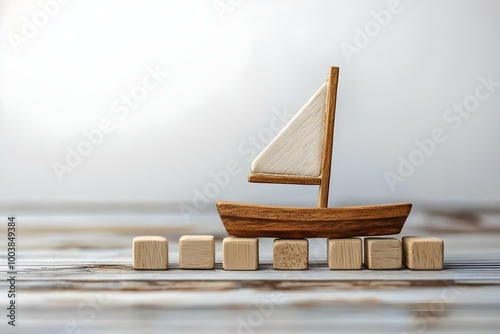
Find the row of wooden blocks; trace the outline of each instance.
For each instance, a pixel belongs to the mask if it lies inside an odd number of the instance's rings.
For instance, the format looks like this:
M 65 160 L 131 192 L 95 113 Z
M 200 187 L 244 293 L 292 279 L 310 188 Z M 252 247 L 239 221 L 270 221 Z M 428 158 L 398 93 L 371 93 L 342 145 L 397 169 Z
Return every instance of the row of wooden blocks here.
M 403 237 L 401 241 L 395 238 L 361 238 L 327 239 L 328 246 L 327 255 L 329 268 L 340 270 L 355 270 L 362 269 L 363 263 L 369 269 L 400 269 L 403 265 L 410 269 L 417 270 L 439 270 L 443 268 L 443 259 L 444 245 L 441 239 L 430 237 Z M 179 269 L 213 269 L 215 264 L 215 240 L 213 236 L 205 235 L 187 235 L 179 238 Z M 244 238 L 228 237 L 223 239 L 222 248 L 223 259 L 222 264 L 224 270 L 257 270 L 259 265 L 259 240 L 255 238 Z M 168 241 L 165 237 L 153 236 L 134 237 L 133 244 L 133 269 L 168 269 Z M 273 246 L 273 268 L 280 270 L 302 270 L 308 268 L 309 256 L 309 243 L 307 239 L 275 239 Z

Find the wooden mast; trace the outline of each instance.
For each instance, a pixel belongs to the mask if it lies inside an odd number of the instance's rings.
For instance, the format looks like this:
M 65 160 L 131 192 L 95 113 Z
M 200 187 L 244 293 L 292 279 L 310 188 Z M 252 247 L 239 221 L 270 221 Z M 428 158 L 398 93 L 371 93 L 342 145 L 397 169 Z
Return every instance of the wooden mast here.
M 334 128 L 336 101 L 338 83 L 339 67 L 330 67 L 330 74 L 328 82 L 328 87 L 326 105 L 325 131 L 321 169 L 321 180 L 318 199 L 318 208 L 324 208 L 328 207 L 329 186 L 330 182 L 331 166 L 333 144 Z

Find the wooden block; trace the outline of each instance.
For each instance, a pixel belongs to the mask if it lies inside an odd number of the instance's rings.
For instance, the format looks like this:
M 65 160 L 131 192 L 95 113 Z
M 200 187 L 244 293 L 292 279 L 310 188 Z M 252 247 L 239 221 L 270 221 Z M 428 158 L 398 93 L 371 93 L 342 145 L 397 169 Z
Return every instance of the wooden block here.
M 184 269 L 213 269 L 215 261 L 215 241 L 213 236 L 207 235 L 184 235 L 179 240 L 179 268 Z
M 417 270 L 443 270 L 444 247 L 444 243 L 441 239 L 433 237 L 421 237 L 410 236 L 402 238 L 403 252 L 403 263 L 407 268 Z
M 345 238 L 343 239 L 328 239 L 328 252 L 327 250 L 328 265 L 330 269 L 353 270 L 358 270 L 362 268 L 363 259 L 362 258 L 362 238 Z
M 402 256 L 401 241 L 394 238 L 364 238 L 364 264 L 370 269 L 400 269 L 402 266 Z
M 164 270 L 168 268 L 168 241 L 166 238 L 159 236 L 141 236 L 133 238 L 133 269 L 162 269 Z
M 309 244 L 307 239 L 275 239 L 273 245 L 273 268 L 281 270 L 303 270 L 308 268 Z
M 223 239 L 222 247 L 223 265 L 223 270 L 257 270 L 259 263 L 259 240 L 256 238 L 245 238 L 227 237 Z

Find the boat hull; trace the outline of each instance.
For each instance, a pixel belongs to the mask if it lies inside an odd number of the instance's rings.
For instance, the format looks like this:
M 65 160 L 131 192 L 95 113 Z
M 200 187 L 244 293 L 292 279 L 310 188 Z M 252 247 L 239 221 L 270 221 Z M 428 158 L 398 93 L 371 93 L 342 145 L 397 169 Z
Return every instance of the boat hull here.
M 239 237 L 301 238 L 340 238 L 366 236 L 377 236 L 399 234 L 411 210 L 412 205 L 408 203 L 402 203 L 382 205 L 328 208 L 311 208 L 289 207 L 256 205 L 217 201 L 216 206 L 227 233 L 232 236 Z

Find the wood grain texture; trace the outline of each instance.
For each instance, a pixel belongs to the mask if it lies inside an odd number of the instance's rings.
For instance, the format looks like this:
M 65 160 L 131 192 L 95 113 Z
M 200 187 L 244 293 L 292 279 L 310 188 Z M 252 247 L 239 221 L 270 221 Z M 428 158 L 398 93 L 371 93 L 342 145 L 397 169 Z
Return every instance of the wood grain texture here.
M 281 174 L 316 177 L 320 176 L 322 151 L 323 145 L 323 139 L 325 128 L 325 103 L 327 94 L 326 91 L 327 85 L 325 82 L 296 114 L 252 162 L 251 169 L 251 173 Z
M 214 236 L 208 235 L 184 235 L 179 240 L 179 268 L 184 269 L 213 269 L 215 262 L 215 241 Z
M 325 135 L 323 142 L 321 170 L 321 178 L 322 180 L 319 191 L 318 203 L 318 207 L 323 208 L 328 207 L 329 188 L 330 184 L 331 165 L 333 145 L 335 116 L 337 92 L 339 71 L 339 67 L 331 67 L 328 83 L 326 106 L 326 118 L 325 122 L 326 128 L 324 133 Z
M 411 209 L 411 204 L 406 203 L 371 206 L 367 206 L 332 208 L 305 208 L 252 205 L 219 201 L 216 205 L 225 228 L 229 235 L 241 237 L 304 238 L 335 238 L 365 236 L 374 236 L 399 234 Z
M 400 269 L 402 266 L 402 256 L 401 241 L 395 238 L 364 238 L 364 262 L 368 269 Z
M 223 269 L 235 271 L 246 270 L 252 271 L 258 269 L 259 263 L 259 240 L 255 238 L 245 238 L 227 237 L 223 239 L 222 247 Z
M 321 184 L 321 178 L 317 177 L 309 177 L 279 174 L 254 173 L 250 173 L 248 177 L 248 182 L 269 183 L 289 184 L 312 185 L 317 185 Z
M 363 261 L 362 242 L 362 238 L 345 238 L 341 239 L 327 239 L 327 259 L 329 269 L 344 270 L 357 270 L 362 268 Z
M 163 269 L 168 269 L 168 241 L 166 238 L 159 236 L 141 236 L 133 238 L 133 269 L 150 269 L 152 270 Z
M 151 208 L 147 206 L 137 214 L 119 215 L 116 219 L 108 215 L 80 215 L 78 220 L 64 217 L 20 215 L 20 251 L 17 265 L 19 290 L 19 328 L 9 331 L 5 321 L 1 333 L 163 333 L 245 333 L 237 319 L 259 321 L 254 315 L 262 305 L 268 306 L 273 297 L 280 297 L 270 317 L 265 317 L 261 326 L 251 328 L 254 333 L 331 333 L 334 327 L 345 333 L 366 333 L 368 323 L 370 333 L 419 333 L 432 334 L 463 333 L 486 334 L 498 333 L 500 299 L 500 215 L 477 213 L 482 221 L 466 230 L 467 223 L 460 219 L 421 215 L 417 207 L 404 231 L 406 235 L 434 235 L 446 241 L 444 270 L 415 271 L 407 269 L 391 270 L 331 271 L 326 264 L 326 241 L 322 239 L 309 239 L 309 271 L 274 271 L 272 264 L 272 239 L 260 239 L 260 262 L 258 271 L 222 271 L 221 241 L 226 234 L 216 215 L 185 225 L 181 215 L 173 218 L 177 225 L 169 225 L 164 214 L 155 216 L 143 214 Z M 216 265 L 214 270 L 177 270 L 177 242 L 183 234 L 216 234 Z M 132 251 L 131 242 L 134 236 L 143 235 L 145 231 L 150 235 L 163 235 L 169 238 L 170 261 L 168 271 L 154 270 L 134 270 L 131 263 Z M 0 274 L 8 278 L 6 251 L 0 254 Z M 3 279 L 0 290 L 8 292 L 8 282 Z M 0 235 L 6 240 L 6 229 L 2 228 Z M 140 214 L 141 224 L 136 224 Z M 121 209 L 128 210 L 125 203 Z
M 309 252 L 309 243 L 307 239 L 276 239 L 273 243 L 273 268 L 277 270 L 303 270 L 308 268 Z
M 444 243 L 441 239 L 433 237 L 426 237 L 406 236 L 402 238 L 403 256 L 403 263 L 407 268 L 415 270 L 443 270 L 444 247 Z

